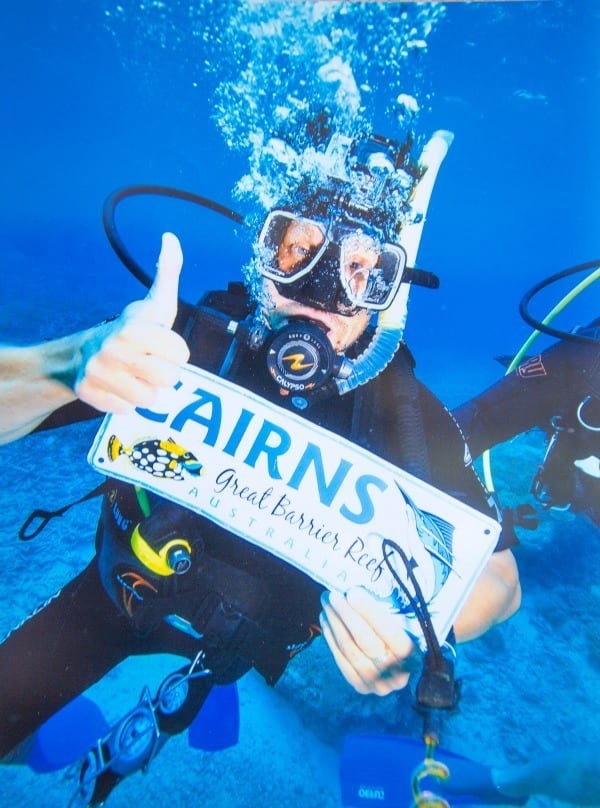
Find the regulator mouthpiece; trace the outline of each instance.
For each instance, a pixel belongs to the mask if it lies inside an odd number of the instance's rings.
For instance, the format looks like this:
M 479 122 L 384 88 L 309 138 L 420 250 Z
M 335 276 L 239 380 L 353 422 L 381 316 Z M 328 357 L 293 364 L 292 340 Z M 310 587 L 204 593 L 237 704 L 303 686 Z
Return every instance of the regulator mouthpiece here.
M 267 365 L 270 375 L 279 387 L 291 393 L 303 394 L 315 391 L 331 378 L 346 378 L 352 369 L 349 360 L 335 352 L 323 328 L 309 320 L 302 318 L 291 318 L 270 339 L 267 345 Z

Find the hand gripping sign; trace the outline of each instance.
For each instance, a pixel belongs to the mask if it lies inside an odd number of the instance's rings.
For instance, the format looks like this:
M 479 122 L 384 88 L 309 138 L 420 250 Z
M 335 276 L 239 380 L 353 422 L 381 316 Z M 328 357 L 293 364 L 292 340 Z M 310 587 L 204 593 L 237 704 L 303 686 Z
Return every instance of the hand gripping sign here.
M 188 365 L 172 389 L 165 390 L 151 410 L 138 409 L 132 414 L 106 416 L 87 458 L 99 472 L 150 490 L 193 511 L 288 562 L 328 588 L 341 591 L 360 584 L 405 613 L 407 630 L 417 637 L 422 636 L 418 622 L 384 558 L 384 539 L 401 546 L 428 604 L 438 639 L 443 640 L 498 539 L 498 523 L 354 444 L 217 376 Z M 405 565 L 397 553 L 390 557 L 395 571 L 412 593 Z

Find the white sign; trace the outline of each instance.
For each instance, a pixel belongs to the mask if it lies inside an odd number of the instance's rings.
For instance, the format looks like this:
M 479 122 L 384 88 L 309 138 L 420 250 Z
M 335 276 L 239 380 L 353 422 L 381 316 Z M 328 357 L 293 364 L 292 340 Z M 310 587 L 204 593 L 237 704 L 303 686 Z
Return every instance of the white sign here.
M 498 523 L 341 437 L 208 372 L 187 365 L 174 388 L 165 392 L 152 410 L 139 409 L 130 416 L 106 416 L 87 458 L 104 475 L 139 485 L 192 510 L 288 562 L 328 588 L 343 591 L 360 584 L 405 613 L 408 631 L 422 637 L 415 615 L 397 577 L 414 593 L 406 568 L 410 566 L 426 599 L 439 640 L 443 641 L 477 577 L 494 548 L 500 530 Z

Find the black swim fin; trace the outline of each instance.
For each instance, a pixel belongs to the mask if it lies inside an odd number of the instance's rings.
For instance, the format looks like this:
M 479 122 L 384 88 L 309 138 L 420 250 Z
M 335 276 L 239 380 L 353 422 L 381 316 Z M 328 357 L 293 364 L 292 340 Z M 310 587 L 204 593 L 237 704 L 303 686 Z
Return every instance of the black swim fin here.
M 423 762 L 425 749 L 423 741 L 413 738 L 388 735 L 348 735 L 345 740 L 340 761 L 340 777 L 343 808 L 372 808 L 376 805 L 380 808 L 408 808 L 412 803 L 411 780 L 416 767 Z M 502 794 L 493 783 L 489 767 L 444 749 L 436 748 L 435 759 L 445 763 L 450 772 L 450 777 L 445 782 L 429 776 L 421 781 L 421 789 L 429 791 L 447 800 L 452 807 L 461 805 L 525 805 L 527 799 L 518 799 Z

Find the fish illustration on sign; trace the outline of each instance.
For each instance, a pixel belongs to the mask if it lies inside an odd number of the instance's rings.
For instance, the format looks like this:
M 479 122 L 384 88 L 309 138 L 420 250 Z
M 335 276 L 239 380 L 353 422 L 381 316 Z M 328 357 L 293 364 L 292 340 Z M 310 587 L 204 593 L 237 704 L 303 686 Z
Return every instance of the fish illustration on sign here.
M 107 453 L 111 461 L 116 461 L 121 455 L 126 455 L 132 464 L 140 470 L 159 478 L 167 478 L 177 480 L 184 480 L 183 472 L 198 477 L 202 471 L 202 465 L 193 453 L 178 444 L 171 437 L 165 440 L 157 439 L 147 439 L 139 442 L 130 447 L 126 447 L 114 433 L 108 440 Z

